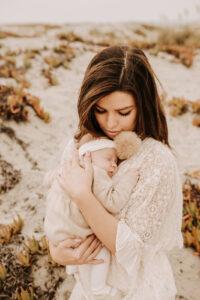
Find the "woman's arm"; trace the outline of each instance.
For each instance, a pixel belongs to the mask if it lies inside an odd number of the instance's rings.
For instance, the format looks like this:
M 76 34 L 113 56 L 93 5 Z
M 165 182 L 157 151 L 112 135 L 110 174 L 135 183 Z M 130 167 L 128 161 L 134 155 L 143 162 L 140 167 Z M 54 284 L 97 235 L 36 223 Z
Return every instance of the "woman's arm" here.
M 92 192 L 91 192 L 86 195 L 86 194 L 83 195 L 81 201 L 77 203 L 82 213 L 92 230 L 98 238 L 113 254 L 115 254 L 116 248 L 115 246 L 116 242 L 117 226 L 119 221 L 107 211 L 106 210 L 93 194 Z
M 66 162 L 64 167 L 62 173 L 57 176 L 59 182 L 62 187 L 66 192 L 77 204 L 88 224 L 92 230 L 102 243 L 114 254 L 116 249 L 115 249 L 118 219 L 109 214 L 103 206 L 99 202 L 93 194 L 91 188 L 93 175 L 92 174 L 93 171 L 91 161 L 91 157 L 89 152 L 84 158 L 85 166 L 84 170 L 79 163 L 78 151 L 76 149 L 72 158 L 73 159 Z

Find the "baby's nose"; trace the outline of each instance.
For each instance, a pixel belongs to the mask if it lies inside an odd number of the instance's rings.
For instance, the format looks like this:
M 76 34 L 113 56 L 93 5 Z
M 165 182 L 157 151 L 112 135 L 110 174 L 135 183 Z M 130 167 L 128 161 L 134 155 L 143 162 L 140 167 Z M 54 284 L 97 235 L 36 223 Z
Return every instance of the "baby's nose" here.
M 116 166 L 118 165 L 114 162 L 110 165 L 114 168 L 118 167 Z

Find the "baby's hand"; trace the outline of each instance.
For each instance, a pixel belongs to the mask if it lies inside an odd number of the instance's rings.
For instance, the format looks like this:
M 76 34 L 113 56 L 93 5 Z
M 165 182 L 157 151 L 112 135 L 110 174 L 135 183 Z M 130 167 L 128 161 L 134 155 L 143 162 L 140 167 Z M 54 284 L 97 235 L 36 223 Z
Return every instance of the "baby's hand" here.
M 126 173 L 125 171 L 124 177 L 125 175 L 129 181 L 130 179 L 134 186 L 136 185 L 139 179 L 139 173 L 138 169 L 134 168 L 129 169 Z

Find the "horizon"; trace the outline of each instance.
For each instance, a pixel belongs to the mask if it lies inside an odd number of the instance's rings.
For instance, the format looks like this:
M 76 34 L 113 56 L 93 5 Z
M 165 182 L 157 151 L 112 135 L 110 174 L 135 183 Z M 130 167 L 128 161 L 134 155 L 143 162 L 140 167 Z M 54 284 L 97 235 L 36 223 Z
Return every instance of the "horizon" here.
M 131 0 L 124 0 L 122 5 L 121 0 L 84 0 L 84 2 L 80 0 L 75 0 L 71 1 L 65 0 L 12 0 L 0 0 L 0 9 L 2 13 L 0 19 L 0 24 L 10 25 L 15 24 L 42 24 L 46 23 L 51 24 L 92 23 L 125 23 L 129 22 L 140 23 L 149 23 L 162 25 L 166 25 L 194 23 L 200 23 L 200 0 L 168 0 L 168 2 L 162 2 L 158 0 L 152 0 L 148 2 L 144 0 L 137 1 Z M 115 8 L 113 13 L 113 7 Z

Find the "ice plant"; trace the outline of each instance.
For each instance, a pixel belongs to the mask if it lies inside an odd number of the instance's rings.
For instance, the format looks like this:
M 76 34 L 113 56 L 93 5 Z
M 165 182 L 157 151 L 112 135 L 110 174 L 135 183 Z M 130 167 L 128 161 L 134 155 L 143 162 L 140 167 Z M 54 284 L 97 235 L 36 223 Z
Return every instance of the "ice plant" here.
M 184 237 L 184 245 L 187 247 L 192 247 L 195 251 L 195 255 L 200 255 L 200 187 L 196 184 L 192 184 L 188 179 L 183 186 L 183 194 L 184 198 L 183 207 L 183 214 L 182 229 Z
M 193 102 L 192 101 L 192 105 L 193 113 L 197 113 L 200 114 L 200 99 L 198 100 L 197 100 Z
M 12 227 L 9 225 L 1 225 L 0 230 L 0 244 L 3 244 L 8 242 L 9 241 L 10 241 L 12 234 Z
M 83 38 L 73 32 L 68 32 L 66 33 L 61 33 L 57 34 L 57 37 L 61 40 L 67 40 L 69 42 L 84 42 L 84 40 L 82 39 Z
M 170 113 L 173 117 L 174 116 L 180 115 L 188 111 L 188 103 L 186 99 L 177 97 L 173 97 L 170 101 L 167 102 L 167 104 L 170 108 Z
M 40 253 L 43 254 L 47 254 L 49 250 L 48 251 L 49 247 L 48 249 L 48 244 L 45 236 L 43 236 L 40 241 Z
M 44 69 L 43 68 L 42 73 L 48 80 L 49 85 L 53 86 L 58 85 L 58 82 L 56 77 L 54 76 L 56 75 L 52 75 L 52 73 L 50 69 L 46 70 L 48 69 Z
M 59 266 L 53 259 L 50 254 L 48 250 L 48 259 L 46 259 L 44 260 L 46 264 L 50 267 L 55 267 Z
M 192 121 L 192 124 L 195 126 L 200 127 L 200 116 L 195 116 Z
M 7 273 L 7 271 L 4 265 L 0 265 L 0 278 L 1 280 L 5 280 Z
M 40 105 L 40 99 L 28 93 L 24 92 L 23 86 L 20 88 L 15 88 L 9 87 L 2 85 L 0 85 L 0 117 L 7 120 L 12 119 L 16 120 L 17 121 L 25 121 L 28 119 L 29 115 L 28 110 L 28 106 L 32 107 L 33 109 L 36 113 L 36 115 L 46 122 L 50 122 L 50 117 L 48 113 L 44 112 L 44 110 Z
M 45 62 L 51 67 L 49 68 L 56 68 L 60 66 L 61 66 L 62 62 L 61 59 L 57 58 L 53 56 L 48 56 L 44 58 Z
M 16 294 L 17 300 L 32 300 L 34 299 L 34 295 L 33 288 L 31 287 L 29 287 L 29 292 L 28 290 L 24 290 L 23 287 L 20 287 L 21 291 L 19 293 L 17 290 Z
M 5 64 L 1 64 L 0 69 L 0 77 L 9 78 L 14 78 L 17 82 L 21 84 L 25 87 L 28 88 L 30 87 L 30 83 L 26 80 L 25 73 L 26 69 L 23 67 L 16 67 L 16 63 L 15 59 L 6 57 L 5 56 L 3 57 L 4 63 Z
M 23 244 L 24 244 L 26 248 L 30 250 L 32 254 L 39 253 L 39 244 L 37 240 L 36 240 L 34 236 L 33 235 L 32 240 L 29 236 L 28 238 L 28 242 L 27 243 L 23 242 Z
M 20 232 L 21 232 L 22 226 L 23 228 L 24 223 L 20 216 L 18 214 L 17 216 L 17 220 L 15 219 L 13 220 L 13 224 L 3 225 L 0 226 L 0 244 L 3 244 L 9 242 L 12 236 Z
M 25 267 L 29 267 L 31 264 L 31 257 L 29 253 L 29 250 L 27 249 L 25 249 L 24 252 L 25 253 L 17 252 L 17 256 L 22 265 L 27 266 Z

